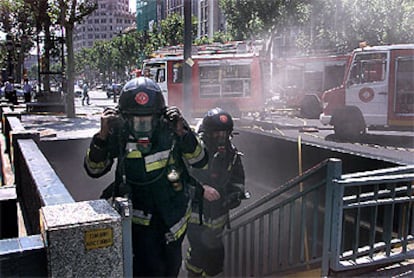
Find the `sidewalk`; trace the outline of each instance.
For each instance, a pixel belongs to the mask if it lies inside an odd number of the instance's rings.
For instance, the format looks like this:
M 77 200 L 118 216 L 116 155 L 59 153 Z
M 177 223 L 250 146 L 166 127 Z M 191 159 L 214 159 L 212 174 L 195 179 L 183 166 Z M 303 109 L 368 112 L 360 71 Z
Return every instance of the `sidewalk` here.
M 115 107 L 118 103 L 114 103 L 112 99 L 108 99 L 102 92 L 96 91 L 91 93 L 91 105 L 82 106 L 81 98 L 75 98 L 75 108 L 76 118 L 69 118 L 65 115 L 43 114 L 23 114 L 21 118 L 22 123 L 26 129 L 39 131 L 42 140 L 66 139 L 85 138 L 89 138 L 100 129 L 100 116 L 103 110 L 107 107 Z

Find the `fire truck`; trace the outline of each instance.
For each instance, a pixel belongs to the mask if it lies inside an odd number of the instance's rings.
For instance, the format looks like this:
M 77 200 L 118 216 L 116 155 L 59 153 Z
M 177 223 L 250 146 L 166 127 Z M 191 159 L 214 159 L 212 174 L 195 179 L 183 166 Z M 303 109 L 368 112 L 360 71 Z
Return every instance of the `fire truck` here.
M 191 57 L 191 107 L 185 107 L 183 88 L 183 58 L 182 51 L 172 51 L 165 50 L 158 52 L 157 56 L 146 60 L 143 65 L 143 73 L 156 81 L 161 88 L 165 99 L 168 104 L 176 106 L 183 110 L 188 108 L 189 114 L 193 117 L 198 117 L 203 116 L 210 108 L 219 107 L 226 110 L 235 117 L 240 117 L 243 112 L 253 112 L 261 110 L 264 102 L 262 94 L 262 70 L 259 55 L 254 51 L 241 51 L 245 53 L 239 53 L 236 47 L 224 49 L 221 47 L 216 49 L 204 50 L 198 50 L 196 54 Z
M 343 85 L 327 91 L 322 95 L 323 107 L 323 112 L 320 116 L 320 121 L 326 125 L 333 125 L 336 136 L 345 139 L 356 139 L 369 129 L 402 130 L 412 130 L 414 126 L 414 44 L 404 44 L 406 45 L 368 46 L 363 46 L 353 51 L 351 61 L 346 71 Z
M 285 102 L 286 107 L 297 109 L 302 117 L 307 118 L 318 118 L 322 111 L 321 97 L 323 92 L 327 90 L 341 85 L 343 81 L 346 65 L 349 62 L 350 54 L 328 54 L 326 55 L 321 55 L 297 57 L 278 58 L 273 62 L 275 69 L 273 75 L 273 84 L 276 84 L 274 91 L 279 96 L 281 100 Z

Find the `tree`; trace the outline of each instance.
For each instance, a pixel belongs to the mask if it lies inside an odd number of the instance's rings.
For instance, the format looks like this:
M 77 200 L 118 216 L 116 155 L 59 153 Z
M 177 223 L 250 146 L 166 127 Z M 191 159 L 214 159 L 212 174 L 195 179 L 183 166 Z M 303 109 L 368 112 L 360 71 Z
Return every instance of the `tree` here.
M 248 0 L 220 0 L 220 6 L 223 10 L 227 20 L 228 29 L 233 37 L 237 40 L 260 38 L 264 38 L 268 36 L 270 32 L 281 32 L 286 26 L 301 23 L 303 18 L 306 14 L 305 12 L 309 1 L 305 0 L 293 0 L 289 1 L 277 0 L 258 0 L 254 1 Z
M 64 29 L 65 40 L 67 52 L 67 86 L 64 86 L 66 93 L 66 112 L 68 117 L 75 117 L 76 115 L 74 101 L 74 83 L 75 79 L 74 62 L 73 34 L 75 23 L 82 21 L 87 16 L 97 9 L 97 0 L 87 0 L 83 1 L 71 0 L 53 0 L 52 13 L 57 18 L 55 18 Z
M 21 0 L 9 1 L 11 0 L 0 1 L 0 30 L 10 35 L 13 41 L 14 48 L 13 53 L 13 59 L 16 63 L 16 77 L 17 81 L 20 81 L 22 72 L 23 72 L 22 68 L 24 57 L 28 52 L 33 44 L 32 42 L 34 21 L 31 11 L 26 1 Z M 5 46 L 3 47 L 0 56 L 1 60 L 5 61 L 8 54 Z
M 363 1 L 349 0 L 345 1 L 331 0 L 317 0 L 312 2 L 309 17 L 305 28 L 302 28 L 298 36 L 297 45 L 306 52 L 311 52 L 318 49 L 324 49 L 337 50 L 343 52 L 350 51 L 357 47 L 361 41 L 365 41 L 372 45 L 378 45 L 414 42 L 414 3 L 410 0 L 383 0 Z

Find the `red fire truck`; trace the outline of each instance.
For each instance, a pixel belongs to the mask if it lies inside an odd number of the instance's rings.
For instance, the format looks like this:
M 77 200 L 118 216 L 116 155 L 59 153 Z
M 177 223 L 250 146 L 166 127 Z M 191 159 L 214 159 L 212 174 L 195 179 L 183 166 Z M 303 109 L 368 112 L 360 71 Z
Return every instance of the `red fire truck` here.
M 320 98 L 323 92 L 327 90 L 341 85 L 343 81 L 346 65 L 349 62 L 350 54 L 329 54 L 327 55 L 321 55 L 297 57 L 279 58 L 273 62 L 274 66 L 273 81 L 274 87 L 273 91 L 280 96 L 280 99 L 285 102 L 287 107 L 299 109 L 301 116 L 307 118 L 318 118 L 322 111 L 322 104 Z
M 173 105 L 178 107 L 183 110 L 188 109 L 191 116 L 196 117 L 202 116 L 210 109 L 216 107 L 220 107 L 230 112 L 233 116 L 238 117 L 244 112 L 261 111 L 263 104 L 261 66 L 259 56 L 253 52 L 245 53 L 238 53 L 234 50 L 220 51 L 206 51 L 192 56 L 191 65 L 192 63 L 191 107 L 184 107 L 185 103 L 183 99 L 183 56 L 180 50 L 176 56 L 173 52 L 164 51 L 159 57 L 155 57 L 144 61 L 143 68 L 144 75 L 149 70 L 150 77 L 156 81 L 160 86 L 168 105 Z
M 341 138 L 354 139 L 366 132 L 367 128 L 376 128 L 396 130 L 412 130 L 414 126 L 414 43 L 404 45 L 397 45 L 362 47 L 353 51 L 351 62 L 345 74 L 344 83 L 339 87 L 325 92 L 322 97 L 324 109 L 320 117 L 321 123 L 333 125 L 336 135 Z

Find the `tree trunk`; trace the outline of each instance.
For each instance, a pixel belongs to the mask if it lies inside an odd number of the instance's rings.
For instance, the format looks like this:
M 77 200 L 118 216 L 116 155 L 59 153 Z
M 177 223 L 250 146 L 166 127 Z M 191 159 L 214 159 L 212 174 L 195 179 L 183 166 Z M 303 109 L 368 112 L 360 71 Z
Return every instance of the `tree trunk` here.
M 70 26 L 70 24 L 66 24 L 65 29 L 65 33 L 67 52 L 67 58 L 66 81 L 66 90 L 65 94 L 66 106 L 66 111 L 67 117 L 72 118 L 76 117 L 75 105 L 74 100 L 74 73 L 75 75 L 74 66 L 74 60 L 73 37 L 73 26 Z

